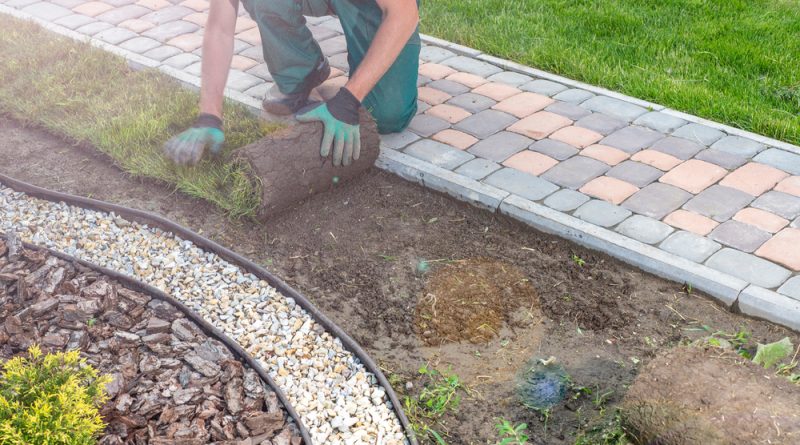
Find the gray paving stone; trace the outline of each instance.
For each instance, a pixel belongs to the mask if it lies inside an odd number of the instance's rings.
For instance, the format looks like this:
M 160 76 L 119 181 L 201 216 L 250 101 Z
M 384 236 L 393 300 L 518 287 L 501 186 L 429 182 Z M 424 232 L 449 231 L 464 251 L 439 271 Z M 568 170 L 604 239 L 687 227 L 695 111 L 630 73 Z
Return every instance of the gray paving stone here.
M 771 148 L 758 154 L 754 159 L 755 161 L 760 162 L 785 171 L 794 175 L 800 175 L 800 155 L 792 153 L 776 148 Z
M 325 40 L 340 35 L 336 32 L 328 28 L 320 26 L 310 25 L 308 27 L 311 33 L 313 38 L 319 42 L 323 41 Z
M 556 165 L 543 174 L 542 177 L 558 185 L 572 189 L 578 189 L 589 181 L 605 173 L 610 167 L 606 164 L 594 159 L 583 156 L 574 156 Z
M 239 39 L 234 39 L 234 43 L 233 54 L 239 54 L 244 50 L 254 47 L 251 44 L 246 42 Z M 195 33 L 202 35 L 203 31 L 202 28 Z M 202 46 L 195 51 L 199 51 L 198 55 L 201 55 Z
M 265 80 L 272 81 L 273 79 L 266 63 L 261 63 L 251 68 L 246 71 L 247 73 L 255 76 Z
M 656 244 L 663 240 L 675 230 L 672 227 L 654 219 L 640 215 L 634 215 L 621 223 L 615 230 L 621 234 L 647 244 Z
M 553 96 L 554 99 L 570 103 L 576 104 L 580 104 L 593 97 L 595 97 L 595 94 L 585 90 L 576 88 L 572 88 L 563 91 Z
M 628 210 L 605 201 L 593 199 L 582 205 L 575 211 L 573 215 L 587 222 L 603 227 L 612 227 L 618 224 L 630 216 L 631 212 Z
M 263 52 L 263 48 L 260 46 L 252 46 L 248 48 L 243 50 L 238 54 L 247 57 L 262 63 L 264 62 Z
M 315 25 L 313 26 L 319 25 L 330 20 L 334 20 L 336 19 L 332 16 L 305 16 L 306 21 L 310 25 Z
M 441 62 L 444 65 L 448 66 L 457 70 L 477 75 L 486 78 L 502 71 L 499 67 L 470 57 L 462 56 L 458 56 L 449 58 Z
M 9 0 L 5 2 L 6 6 L 14 8 L 19 9 L 24 7 L 38 2 L 38 0 Z
M 151 12 L 140 17 L 142 19 L 150 22 L 159 25 L 181 19 L 186 16 L 195 12 L 197 12 L 184 6 L 174 5 L 173 6 L 169 6 L 156 11 Z
M 679 159 L 686 160 L 692 158 L 705 147 L 695 142 L 687 139 L 671 136 L 669 136 L 655 142 L 650 148 L 657 151 L 671 155 Z
M 410 145 L 404 149 L 404 153 L 448 170 L 452 170 L 475 157 L 463 151 L 451 146 L 428 139 L 422 139 Z
M 417 100 L 417 114 L 421 114 L 425 112 L 427 110 L 431 108 L 432 107 L 428 104 L 419 100 Z
M 657 141 L 663 138 L 663 134 L 644 127 L 634 126 L 628 126 L 617 131 L 607 136 L 599 142 L 602 144 L 617 148 L 628 153 L 635 153 L 647 147 L 651 146 Z
M 699 152 L 695 157 L 695 159 L 706 161 L 730 170 L 735 169 L 743 165 L 747 162 L 747 158 L 740 157 L 729 153 L 714 149 L 706 149 Z
M 568 189 L 562 189 L 549 196 L 544 200 L 544 204 L 556 210 L 563 212 L 571 212 L 590 200 L 590 197 L 580 192 Z
M 504 71 L 499 73 L 491 75 L 487 79 L 493 82 L 499 82 L 507 84 L 515 87 L 519 87 L 521 85 L 532 81 L 534 79 L 530 76 L 510 71 Z
M 543 139 L 536 142 L 529 147 L 532 150 L 546 155 L 560 161 L 565 160 L 575 155 L 580 151 L 577 148 L 563 142 L 551 139 Z
M 418 74 L 417 81 L 417 86 L 418 88 L 422 86 L 424 86 L 431 82 L 431 79 L 425 76 L 419 75 Z
M 605 136 L 628 126 L 628 125 L 625 121 L 600 113 L 593 113 L 578 120 L 575 124 L 577 126 L 589 129 Z
M 72 9 L 84 3 L 84 1 L 82 0 L 50 0 L 51 3 L 56 4 L 60 6 L 62 6 L 68 9 Z M 2 3 L 1 0 L 0 3 Z
M 350 68 L 349 66 L 349 62 L 347 59 L 347 54 L 346 52 L 327 57 L 331 66 L 339 69 L 348 74 Z
M 184 52 L 180 49 L 172 46 L 166 45 L 161 45 L 142 54 L 142 55 L 151 59 L 159 61 L 163 61 L 171 57 Z
M 519 134 L 511 132 L 502 131 L 491 136 L 476 143 L 467 150 L 474 155 L 496 162 L 502 162 L 514 154 L 524 150 L 533 143 L 533 140 Z
M 731 220 L 723 223 L 716 227 L 709 235 L 710 238 L 727 246 L 749 253 L 753 252 L 765 242 L 771 238 L 771 234 L 754 226 L 737 221 Z
M 666 239 L 659 247 L 663 250 L 668 252 L 698 263 L 702 263 L 714 253 L 721 249 L 721 245 L 709 239 L 687 231 L 678 231 Z
M 713 219 L 719 222 L 723 222 L 729 220 L 733 215 L 752 201 L 753 197 L 746 193 L 732 188 L 719 185 L 713 185 L 700 193 L 686 203 L 683 208 L 695 212 Z
M 634 124 L 646 127 L 664 133 L 671 133 L 688 123 L 686 120 L 661 112 L 653 111 L 645 114 L 637 118 L 634 122 Z
M 454 172 L 465 176 L 475 180 L 480 180 L 486 177 L 492 173 L 503 167 L 499 164 L 482 158 L 476 158 L 458 167 Z
M 109 29 L 113 27 L 113 25 L 103 22 L 95 21 L 77 28 L 75 31 L 88 36 L 93 36 L 101 32 Z
M 506 128 L 518 120 L 513 116 L 506 113 L 494 110 L 485 110 L 466 118 L 460 121 L 454 128 L 472 135 L 480 139 L 484 139 Z
M 795 330 L 800 330 L 800 302 L 794 299 L 769 290 L 754 286 L 749 286 L 742 291 L 738 299 L 738 307 L 742 313 L 751 316 L 766 319 L 772 322 L 781 324 Z
M 778 293 L 788 296 L 796 300 L 800 301 L 800 276 L 795 276 L 786 281 L 779 289 L 778 287 Z
M 791 274 L 789 270 L 754 255 L 730 248 L 724 248 L 712 256 L 705 264 L 710 267 L 733 276 L 738 277 L 753 284 L 767 288 L 773 288 L 778 286 L 784 282 Z
M 661 220 L 668 214 L 677 209 L 693 196 L 689 193 L 676 187 L 666 184 L 655 182 L 643 188 L 624 201 L 622 205 L 632 211 L 655 219 Z
M 397 133 L 393 133 L 382 135 L 380 135 L 381 143 L 391 149 L 399 150 L 420 139 L 420 136 L 408 130 Z
M 445 103 L 461 107 L 474 114 L 490 108 L 496 104 L 497 102 L 485 96 L 473 93 L 465 93 L 452 98 Z
M 441 91 L 444 91 L 452 96 L 456 96 L 470 92 L 470 88 L 460 83 L 444 79 L 433 81 L 427 84 L 428 87 L 431 87 Z
M 229 72 L 228 78 L 226 86 L 231 89 L 242 92 L 258 84 L 263 82 L 263 80 L 255 76 L 240 71 L 231 69 Z
M 252 87 L 243 92 L 247 95 L 255 98 L 260 99 L 264 98 L 266 94 L 269 90 L 274 84 L 270 82 L 263 82 Z
M 123 28 L 116 27 L 112 27 L 96 34 L 94 37 L 104 41 L 113 45 L 118 45 L 123 42 L 128 40 L 139 36 L 139 35 L 127 29 Z M 91 26 L 92 24 L 86 25 Z
M 737 156 L 748 158 L 752 157 L 766 148 L 766 146 L 753 140 L 737 136 L 726 136 L 714 143 L 711 148 L 730 153 Z
M 104 3 L 106 3 L 115 7 L 120 7 L 137 2 L 137 0 L 104 0 Z
M 631 122 L 648 111 L 646 108 L 618 99 L 605 96 L 597 96 L 587 100 L 580 105 L 592 111 L 602 113 L 623 120 L 627 122 Z
M 658 179 L 663 175 L 662 171 L 651 166 L 634 161 L 627 160 L 610 169 L 605 175 L 616 178 L 633 184 L 640 188 L 644 187 Z
M 790 224 L 791 229 L 792 228 L 800 228 L 800 217 L 796 219 Z
M 408 128 L 415 133 L 424 137 L 429 137 L 438 132 L 450 127 L 450 124 L 446 121 L 440 118 L 426 114 L 417 114 L 412 120 Z
M 71 10 L 55 4 L 46 1 L 28 5 L 21 9 L 22 11 L 47 21 L 54 21 L 57 19 L 73 14 Z
M 456 54 L 449 50 L 439 47 L 430 45 L 426 45 L 421 48 L 420 55 L 420 59 L 426 62 L 439 63 L 444 60 L 456 56 Z
M 725 136 L 725 133 L 717 129 L 696 123 L 689 123 L 673 132 L 673 136 L 680 137 L 694 141 L 704 145 L 710 145 Z
M 53 23 L 60 25 L 73 30 L 80 27 L 93 22 L 96 21 L 94 18 L 90 17 L 80 14 L 72 14 L 67 16 L 60 18 Z
M 182 52 L 174 56 L 168 58 L 163 61 L 164 64 L 173 67 L 177 69 L 184 69 L 188 67 L 193 64 L 198 64 L 198 70 L 196 75 L 200 75 L 199 71 L 200 65 L 199 66 L 200 57 L 193 54 Z
M 121 49 L 122 48 L 136 53 L 141 54 L 147 51 L 155 48 L 161 45 L 161 43 L 153 39 L 146 37 L 136 37 L 126 41 L 119 45 Z
M 163 42 L 165 42 L 181 35 L 191 33 L 200 28 L 196 24 L 181 20 L 174 21 L 165 23 L 152 28 L 142 33 L 143 36 Z
M 547 111 L 564 116 L 572 120 L 576 121 L 590 115 L 592 113 L 584 108 L 577 105 L 564 102 L 556 102 L 544 109 Z
M 538 79 L 519 86 L 519 88 L 524 91 L 532 92 L 548 96 L 553 96 L 568 89 L 568 87 L 562 84 L 544 79 Z
M 557 186 L 541 178 L 510 168 L 503 168 L 488 176 L 483 182 L 527 199 L 534 201 L 541 200 L 559 189 Z
M 347 51 L 347 44 L 344 36 L 336 36 L 323 41 L 319 43 L 321 49 L 326 56 L 330 56 L 342 53 Z
M 337 18 L 333 18 L 335 19 L 322 21 L 318 23 L 319 25 L 333 30 L 340 34 L 343 34 L 343 30 L 340 22 Z M 239 9 L 243 9 L 245 8 L 241 8 Z
M 150 9 L 140 5 L 134 4 L 130 4 L 124 6 L 111 9 L 110 10 L 96 16 L 97 19 L 115 25 L 117 25 L 127 20 L 136 19 L 151 12 Z
M 800 198 L 789 194 L 777 191 L 770 191 L 758 197 L 750 206 L 771 212 L 789 220 L 793 219 L 800 216 Z

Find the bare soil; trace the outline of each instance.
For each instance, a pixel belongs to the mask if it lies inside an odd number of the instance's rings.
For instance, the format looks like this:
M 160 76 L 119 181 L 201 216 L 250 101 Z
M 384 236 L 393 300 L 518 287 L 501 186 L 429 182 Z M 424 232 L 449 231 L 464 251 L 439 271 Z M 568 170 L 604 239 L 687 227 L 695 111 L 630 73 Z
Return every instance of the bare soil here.
M 662 350 L 707 334 L 702 325 L 732 333 L 744 328 L 764 344 L 788 335 L 796 345 L 799 336 L 774 325 L 731 313 L 703 295 L 683 292 L 680 285 L 641 272 L 605 255 L 531 229 L 510 219 L 471 207 L 374 169 L 353 182 L 316 196 L 269 222 L 231 221 L 207 203 L 174 193 L 162 185 L 130 177 L 119 171 L 108 160 L 87 147 L 75 147 L 39 131 L 21 128 L 16 123 L 0 119 L 0 172 L 49 188 L 160 213 L 263 264 L 305 295 L 364 346 L 382 365 L 400 394 L 418 395 L 424 381 L 417 371 L 422 364 L 459 375 L 470 390 L 455 413 L 449 413 L 433 426 L 451 445 L 497 443 L 495 426 L 499 418 L 530 424 L 531 444 L 572 444 L 580 434 L 610 417 L 640 369 Z M 429 279 L 450 262 L 488 258 L 515 266 L 536 291 L 543 317 L 528 317 L 528 308 L 521 308 L 500 325 L 496 337 L 483 343 L 459 342 L 430 346 L 417 335 L 416 307 L 425 297 Z M 594 395 L 577 397 L 554 407 L 545 426 L 540 414 L 525 409 L 516 399 L 516 378 L 529 362 L 554 355 L 567 370 L 575 387 L 591 388 Z M 586 262 L 582 267 L 570 258 L 573 253 Z

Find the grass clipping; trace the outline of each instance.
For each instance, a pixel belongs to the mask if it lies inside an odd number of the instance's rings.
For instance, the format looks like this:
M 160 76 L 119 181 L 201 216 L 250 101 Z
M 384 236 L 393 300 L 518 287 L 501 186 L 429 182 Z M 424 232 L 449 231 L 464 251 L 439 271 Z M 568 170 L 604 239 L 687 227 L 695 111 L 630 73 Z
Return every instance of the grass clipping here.
M 237 103 L 225 103 L 226 138 L 225 151 L 219 159 L 202 161 L 199 165 L 189 168 L 174 166 L 161 152 L 162 144 L 171 137 L 191 125 L 198 112 L 198 96 L 171 78 L 154 70 L 132 71 L 124 59 L 85 43 L 58 36 L 32 23 L 0 15 L 0 99 L 0 112 L 26 124 L 38 126 L 78 144 L 89 144 L 111 157 L 120 168 L 133 175 L 153 178 L 171 184 L 184 193 L 210 201 L 223 209 L 232 217 L 251 216 L 259 204 L 259 185 L 251 182 L 246 173 L 246 165 L 228 160 L 230 151 L 254 141 L 275 130 L 278 126 L 265 123 Z

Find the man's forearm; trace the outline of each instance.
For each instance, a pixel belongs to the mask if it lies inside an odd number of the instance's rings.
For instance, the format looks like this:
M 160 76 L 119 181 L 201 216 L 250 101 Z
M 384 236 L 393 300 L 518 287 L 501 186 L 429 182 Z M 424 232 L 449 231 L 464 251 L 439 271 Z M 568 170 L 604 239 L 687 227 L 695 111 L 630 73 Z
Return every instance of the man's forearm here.
M 209 21 L 206 28 L 203 41 L 201 73 L 200 112 L 212 114 L 221 118 L 225 87 L 233 55 L 234 30 L 236 21 L 238 4 L 237 0 L 211 2 L 211 10 L 209 14 Z
M 415 3 L 413 13 L 401 8 L 387 8 L 383 20 L 369 49 L 363 61 L 347 83 L 346 88 L 361 102 L 388 70 L 401 52 L 416 29 L 418 22 L 418 16 Z

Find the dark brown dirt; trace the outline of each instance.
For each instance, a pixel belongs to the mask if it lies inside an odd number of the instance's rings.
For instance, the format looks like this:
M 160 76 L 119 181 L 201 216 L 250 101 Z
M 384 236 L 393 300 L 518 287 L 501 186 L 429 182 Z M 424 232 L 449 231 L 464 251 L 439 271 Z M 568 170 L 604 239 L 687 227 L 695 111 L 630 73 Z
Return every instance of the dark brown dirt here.
M 293 207 L 303 200 L 317 193 L 331 189 L 350 180 L 358 177 L 373 166 L 379 154 L 379 138 L 376 125 L 367 112 L 362 110 L 360 115 L 361 123 L 361 147 L 359 159 L 346 167 L 334 167 L 330 156 L 324 159 L 319 156 L 321 142 L 323 135 L 323 124 L 317 123 L 293 124 L 256 142 L 240 149 L 236 152 L 242 161 L 250 165 L 252 174 L 252 180 L 260 182 L 262 191 L 261 205 L 257 212 L 260 219 L 268 219 Z
M 800 444 L 800 387 L 731 352 L 725 352 L 719 348 L 679 347 L 658 356 L 643 368 L 623 401 L 626 421 L 640 442 L 645 444 L 686 445 L 700 444 L 715 445 Z
M 519 269 L 510 264 L 491 259 L 478 258 L 456 261 L 443 265 L 431 273 L 416 308 L 416 321 L 417 331 L 427 345 L 440 345 L 453 342 L 468 341 L 474 343 L 484 343 L 496 337 L 501 327 L 506 323 L 524 329 L 528 323 L 528 317 L 518 320 L 510 319 L 514 313 L 525 313 L 519 309 L 526 309 L 530 317 L 538 317 L 538 299 L 531 283 Z M 429 263 L 424 262 L 418 268 L 427 268 Z
M 472 391 L 462 399 L 458 413 L 445 415 L 441 424 L 433 425 L 451 445 L 496 443 L 496 419 L 529 423 L 532 444 L 573 444 L 578 435 L 602 417 L 592 400 L 595 394 L 606 394 L 603 414 L 610 416 L 643 365 L 662 349 L 706 335 L 701 326 L 732 332 L 744 328 L 753 334 L 753 341 L 773 342 L 789 334 L 796 345 L 798 336 L 772 324 L 733 314 L 701 295 L 682 293 L 680 285 L 643 273 L 605 255 L 541 233 L 503 217 L 467 206 L 377 170 L 315 197 L 264 225 L 247 221 L 230 221 L 206 203 L 171 192 L 170 188 L 126 176 L 91 150 L 72 147 L 41 132 L 19 128 L 15 123 L 0 119 L 0 168 L 2 172 L 37 185 L 160 213 L 261 263 L 303 293 L 366 348 L 373 358 L 379 361 L 402 394 L 407 381 L 415 385 L 410 392 L 418 395 L 420 378 L 417 371 L 424 362 L 440 370 L 452 369 Z M 420 260 L 462 260 L 486 257 L 515 265 L 530 281 L 538 293 L 544 319 L 529 319 L 528 327 L 503 326 L 495 339 L 485 344 L 453 343 L 435 347 L 427 346 L 415 335 L 415 302 L 423 296 L 428 274 L 417 270 Z M 565 366 L 575 385 L 594 389 L 593 396 L 574 399 L 553 409 L 545 432 L 540 416 L 521 407 L 515 397 L 516 375 L 533 358 L 554 356 Z M 581 268 L 570 258 L 574 252 L 586 262 Z M 433 273 L 447 261 L 430 262 Z M 526 314 L 521 312 L 512 319 L 525 319 Z

